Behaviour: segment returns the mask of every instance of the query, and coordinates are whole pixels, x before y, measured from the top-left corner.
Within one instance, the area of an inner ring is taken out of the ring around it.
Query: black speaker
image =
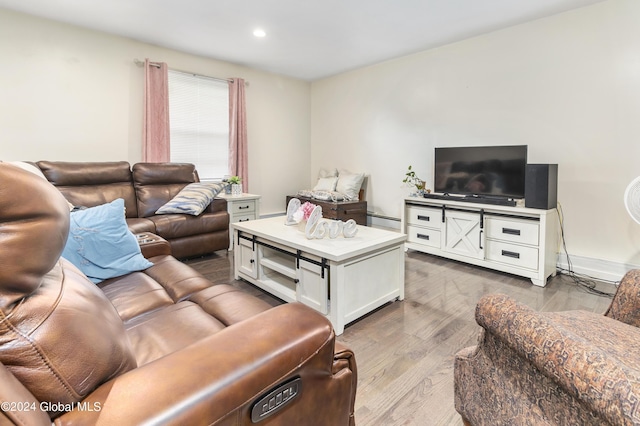
[[[549,209],[556,208],[557,204],[557,182],[558,164],[526,164],[525,191],[525,207],[541,209]]]

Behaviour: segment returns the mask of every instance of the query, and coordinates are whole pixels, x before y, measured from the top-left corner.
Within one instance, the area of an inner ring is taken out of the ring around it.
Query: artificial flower
[[[302,211],[303,215],[302,220],[308,220],[311,215],[313,211],[317,206],[316,205],[309,202],[304,202],[306,203],[302,204],[298,211]]]

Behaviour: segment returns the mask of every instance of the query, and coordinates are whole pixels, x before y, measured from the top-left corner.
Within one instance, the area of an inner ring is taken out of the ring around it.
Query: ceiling
[[[0,7],[56,20],[202,56],[218,59],[304,80],[311,81],[353,69],[450,43],[510,26],[596,3],[601,0],[101,0],[0,0]],[[266,32],[266,37],[256,38],[252,33],[258,26]]]

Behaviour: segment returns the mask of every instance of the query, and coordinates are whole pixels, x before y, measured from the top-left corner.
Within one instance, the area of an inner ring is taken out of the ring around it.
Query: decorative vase
[[[231,194],[234,195],[241,195],[242,193],[242,184],[232,184],[231,187]]]

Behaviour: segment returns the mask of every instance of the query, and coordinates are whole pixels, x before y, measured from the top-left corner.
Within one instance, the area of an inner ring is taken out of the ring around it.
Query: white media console
[[[556,209],[546,210],[512,206],[508,206],[451,200],[409,197],[404,200],[401,228],[407,236],[405,248],[436,255],[529,278],[536,286],[545,286],[548,277],[556,275],[558,233],[558,217]]]

